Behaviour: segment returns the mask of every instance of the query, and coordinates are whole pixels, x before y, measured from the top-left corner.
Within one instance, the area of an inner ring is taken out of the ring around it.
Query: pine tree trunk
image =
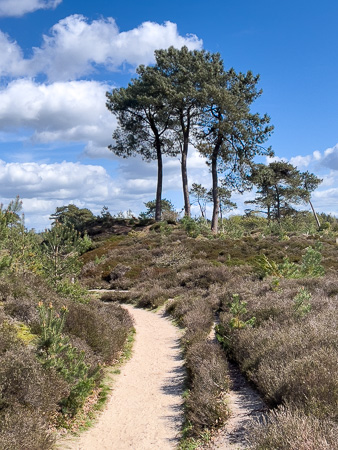
[[[162,215],[161,206],[162,194],[163,174],[163,170],[162,153],[160,148],[157,148],[157,164],[158,168],[157,181],[156,202],[155,219],[156,222],[161,221]]]
[[[187,167],[188,144],[188,140],[185,136],[183,146],[181,164],[182,182],[183,186],[184,208],[185,212],[185,216],[189,217],[191,216],[190,207],[190,203],[188,186]]]
[[[211,158],[212,184],[213,207],[211,230],[213,234],[217,234],[218,232],[218,227],[219,209],[220,205],[218,191],[218,182],[217,163],[218,147],[216,146],[213,152],[212,159]]]
[[[310,199],[309,197],[309,201],[308,199],[310,205],[316,221],[318,229],[319,229],[321,225],[319,219],[317,215]]]

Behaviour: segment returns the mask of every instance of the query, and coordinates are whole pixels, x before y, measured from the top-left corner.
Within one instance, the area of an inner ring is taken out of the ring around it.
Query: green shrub
[[[52,368],[56,370],[66,380],[70,387],[70,394],[61,401],[63,412],[74,415],[81,406],[94,387],[99,373],[99,366],[94,373],[90,374],[89,367],[85,362],[85,354],[71,345],[69,338],[62,334],[68,309],[63,306],[58,314],[51,304],[47,307],[41,302],[39,306],[41,333],[38,344],[39,355],[45,367]]]
[[[88,293],[87,289],[83,288],[78,281],[71,282],[67,279],[63,279],[57,284],[56,288],[56,292],[61,296],[70,300],[82,303],[88,303],[90,299]]]
[[[320,251],[321,247],[317,245],[315,249],[311,247],[307,247],[305,253],[302,258],[301,264],[298,265],[290,261],[288,257],[284,257],[283,262],[278,264],[274,261],[269,259],[265,254],[261,254],[255,258],[255,267],[257,272],[261,278],[268,276],[291,278],[314,277],[319,277],[324,275],[324,268],[321,264],[322,258]]]
[[[307,314],[311,311],[311,305],[310,301],[312,296],[310,292],[309,292],[303,287],[301,287],[294,299],[294,310],[296,315],[301,318]]]

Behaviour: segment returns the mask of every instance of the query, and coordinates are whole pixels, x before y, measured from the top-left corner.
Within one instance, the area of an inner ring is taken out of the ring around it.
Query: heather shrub
[[[142,288],[136,303],[138,307],[147,308],[156,308],[164,304],[168,298],[168,294],[167,290],[158,285],[154,285],[153,283],[147,282],[148,283],[143,283]]]
[[[15,318],[19,321],[23,322],[30,325],[38,323],[38,314],[36,308],[36,303],[35,306],[31,298],[14,298],[12,297],[7,300],[4,306],[5,313]]]
[[[5,318],[6,317],[5,315],[2,319],[0,316],[0,359],[2,355],[3,354],[9,350],[20,347],[21,344],[18,338],[17,333],[13,325],[11,325],[7,322]]]
[[[202,298],[196,298],[191,304],[191,308],[185,313],[181,320],[182,324],[185,328],[185,333],[183,339],[183,343],[185,346],[190,345],[197,340],[205,339],[208,335],[212,326],[214,317],[212,309],[206,300]]]
[[[224,400],[224,393],[229,388],[228,367],[224,354],[216,343],[201,340],[191,345],[186,352],[186,366],[189,378],[189,391],[186,399],[187,419],[191,426],[190,435],[198,435],[205,428],[210,428],[221,425],[227,419],[229,412]]]
[[[337,378],[335,374],[337,364],[336,339],[337,316],[335,306],[335,296],[328,297],[326,294],[328,286],[331,292],[335,292],[336,282],[331,278],[316,280],[310,278],[297,280],[282,280],[275,286],[255,281],[239,284],[237,288],[246,303],[246,310],[242,322],[253,316],[257,317],[254,326],[235,330],[231,325],[231,304],[223,300],[221,320],[218,330],[219,336],[229,355],[239,363],[242,369],[255,384],[270,404],[274,406],[291,401],[297,408],[314,417],[335,419],[337,400]]]
[[[338,430],[336,424],[326,420],[320,420],[317,418],[306,415],[300,410],[286,406],[283,406],[271,412],[262,423],[255,423],[252,427],[251,433],[249,437],[249,448],[252,450],[269,450],[273,449],[284,450],[331,450],[337,447],[337,434]]]
[[[41,411],[30,407],[16,405],[0,411],[0,448],[6,450],[46,450],[52,448],[55,440],[48,429],[48,424],[45,416],[41,414]]]
[[[132,324],[127,312],[122,309],[119,305],[113,303],[100,305],[98,302],[92,301],[89,305],[79,304],[68,304],[69,312],[66,321],[64,330],[82,339],[101,357],[103,362],[110,362],[116,358],[121,349],[122,349]]]
[[[67,396],[69,392],[69,387],[67,382],[62,379],[54,370],[44,368],[39,362],[35,356],[34,351],[25,347],[14,350],[9,350],[1,357],[0,374],[0,410],[5,409],[14,405],[21,405],[32,410],[38,410],[43,415],[47,417],[59,409],[59,403],[62,398]]]
[[[225,283],[232,278],[231,269],[219,263],[216,265],[201,259],[196,259],[191,262],[191,264],[178,274],[178,280],[180,285],[190,289],[192,288],[207,289],[216,283],[220,284]]]

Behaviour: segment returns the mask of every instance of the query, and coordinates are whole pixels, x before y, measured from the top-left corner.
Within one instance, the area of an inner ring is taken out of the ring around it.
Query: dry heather
[[[290,424],[290,437],[306,417],[307,427],[314,426],[314,433],[320,433],[315,425],[317,420],[326,421],[328,428],[335,418],[337,383],[335,369],[337,360],[336,343],[336,306],[338,287],[334,274],[338,266],[336,241],[329,237],[298,235],[268,236],[264,238],[252,230],[240,239],[212,239],[188,237],[180,227],[173,227],[161,234],[161,224],[147,231],[132,232],[130,236],[106,241],[102,246],[88,253],[83,271],[83,280],[89,287],[128,288],[129,294],[111,295],[110,300],[119,297],[122,302],[127,298],[143,307],[155,308],[167,302],[166,309],[185,330],[182,342],[186,353],[189,378],[186,403],[187,435],[198,437],[203,429],[213,427],[227,418],[227,410],[217,411],[222,419],[216,418],[217,402],[226,388],[225,383],[212,393],[200,386],[206,386],[204,379],[213,385],[207,370],[198,369],[204,366],[198,355],[203,355],[206,361],[219,360],[220,355],[214,347],[206,349],[205,339],[211,328],[215,315],[220,314],[219,336],[229,357],[236,360],[249,379],[257,386],[271,407],[287,404],[286,422]],[[287,256],[290,263],[299,264],[307,248],[315,245],[319,238],[322,244],[323,265],[327,274],[323,278],[294,279],[270,278],[262,280],[255,268],[257,255],[263,254],[280,265]],[[105,245],[108,249],[105,260],[95,265],[94,259],[101,255]],[[220,362],[220,371],[227,380],[226,369]],[[238,295],[238,304],[234,306],[234,295]]]
[[[1,300],[0,313],[0,448],[11,450],[25,448],[35,450],[51,448],[54,440],[50,430],[50,423],[62,418],[62,412],[73,413],[82,405],[86,395],[91,391],[92,387],[100,383],[102,372],[102,363],[109,363],[116,358],[123,347],[132,323],[129,314],[118,305],[105,305],[95,301],[84,304],[61,298],[40,279],[32,275],[18,277],[12,276],[2,277],[0,284],[0,296]],[[52,359],[44,357],[40,347],[42,326],[37,307],[42,300],[46,305],[53,304],[54,318],[62,306],[66,305],[68,309],[67,318],[60,345],[69,342],[63,351],[55,355],[59,362],[53,366]]]

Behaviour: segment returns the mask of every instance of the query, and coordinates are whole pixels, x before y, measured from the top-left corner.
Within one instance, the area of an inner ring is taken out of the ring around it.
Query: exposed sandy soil
[[[260,420],[267,411],[267,407],[263,402],[258,393],[254,391],[239,371],[237,367],[229,363],[229,369],[232,386],[226,398],[228,402],[231,411],[231,415],[225,426],[218,431],[213,437],[211,442],[203,448],[224,450],[247,449],[246,443],[251,421],[256,420]]]
[[[261,420],[264,414],[269,410],[259,395],[249,384],[239,370],[234,364],[229,362],[229,373],[231,385],[229,392],[226,397],[231,413],[231,415],[224,427],[220,428],[212,437],[211,441],[202,447],[206,449],[233,450],[241,450],[247,448],[247,439],[251,424],[253,420]],[[214,328],[210,334],[209,339],[217,341]]]
[[[179,343],[179,331],[162,312],[154,313],[128,306],[123,306],[128,309],[135,321],[136,336],[133,351],[133,356],[123,367],[113,387],[113,392],[105,409],[94,426],[79,437],[70,441],[63,441],[57,448],[73,450],[122,450],[126,449],[141,450],[155,449],[160,450],[173,449],[177,445],[183,418],[182,399],[184,372]]]

